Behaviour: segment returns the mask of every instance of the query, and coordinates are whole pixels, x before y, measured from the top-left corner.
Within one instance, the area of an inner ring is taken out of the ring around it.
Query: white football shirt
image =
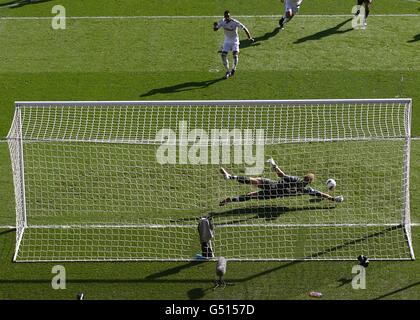
[[[245,26],[240,22],[234,19],[231,19],[227,22],[223,19],[218,23],[217,28],[222,28],[224,29],[225,37],[225,41],[234,42],[239,42],[238,28],[245,29]]]

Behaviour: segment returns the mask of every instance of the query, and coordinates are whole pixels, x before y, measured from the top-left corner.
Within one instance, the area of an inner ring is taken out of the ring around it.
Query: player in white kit
[[[284,14],[279,21],[280,28],[284,28],[285,23],[289,22],[298,12],[303,1],[304,0],[281,0],[285,5],[285,12]]]
[[[225,77],[228,78],[234,75],[238,64],[239,56],[239,44],[240,44],[238,32],[238,28],[244,30],[247,36],[250,41],[255,42],[248,29],[240,22],[230,17],[230,12],[226,10],[224,13],[224,18],[218,22],[214,22],[213,26],[213,30],[216,31],[223,27],[225,35],[221,56],[223,64],[226,69],[226,73]],[[233,57],[233,66],[231,70],[229,70],[229,62],[227,56],[229,51],[232,51]]]

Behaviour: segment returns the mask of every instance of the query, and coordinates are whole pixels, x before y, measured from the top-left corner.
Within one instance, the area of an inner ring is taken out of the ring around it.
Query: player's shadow
[[[0,235],[7,234],[13,232],[17,231],[15,230],[17,229],[11,228],[9,229],[5,229],[7,230],[0,231]]]
[[[11,1],[4,3],[0,3],[0,8],[8,8],[12,9],[21,7],[27,5],[38,4],[40,3],[52,1],[53,0],[14,0],[16,1]]]
[[[191,300],[195,300],[200,299],[204,297],[206,293],[209,289],[197,288],[196,288],[189,290],[187,293],[189,299]]]
[[[388,233],[402,228],[402,226],[392,226],[380,231],[369,234],[356,239],[350,240],[339,245],[332,247],[316,252],[301,259],[287,263],[281,265],[240,279],[236,281],[243,282],[252,280],[259,277],[264,276],[273,272],[279,271],[281,269],[290,267],[295,266],[306,261],[307,260],[316,259],[330,253],[341,250],[359,243],[367,241],[370,239],[380,237]],[[387,294],[379,297],[376,299],[380,299],[395,293],[401,291],[419,284],[420,283],[416,283],[409,286]],[[344,278],[339,280],[341,283],[349,281],[344,279]]]
[[[222,77],[220,78],[203,81],[194,81],[186,82],[179,84],[176,85],[159,88],[153,89],[146,93],[140,95],[140,97],[146,97],[158,94],[168,94],[173,93],[193,90],[206,88],[212,85],[225,79],[226,78]]]
[[[390,292],[380,296],[372,300],[378,300],[383,299],[395,294],[403,291],[414,287],[420,285],[420,281],[417,282],[407,286]]]
[[[268,221],[275,220],[280,216],[289,212],[325,209],[328,210],[336,207],[319,207],[315,206],[299,207],[291,207],[293,208],[282,206],[263,206],[261,207],[239,208],[233,209],[226,211],[214,213],[209,214],[210,217],[216,217],[221,216],[226,217],[245,217],[240,220],[236,219],[225,223],[228,224],[234,224],[254,219],[263,219]],[[250,217],[244,218],[248,215],[252,215]]]
[[[414,38],[406,42],[409,43],[413,43],[419,41],[420,41],[420,34],[418,34],[412,37]]]
[[[241,41],[240,46],[241,49],[244,49],[250,47],[257,46],[261,44],[261,42],[269,40],[271,38],[276,36],[279,32],[281,30],[280,27],[278,27],[273,30],[273,31],[265,33],[264,35],[257,37],[254,38],[254,42],[252,42],[248,39]]]
[[[318,206],[298,207],[293,208],[282,206],[262,206],[260,207],[237,208],[219,212],[209,212],[203,216],[211,218],[223,217],[224,219],[231,218],[231,221],[224,221],[224,224],[236,224],[250,221],[256,219],[263,219],[267,221],[275,220],[280,216],[289,212],[293,212],[313,210],[330,210],[335,208],[335,206],[326,206],[322,207]],[[182,218],[171,220],[173,223],[179,222],[191,221],[199,223],[197,217],[188,217],[186,218]]]
[[[154,280],[176,274],[185,269],[193,267],[205,262],[207,261],[191,261],[187,263],[182,265],[179,265],[173,268],[167,269],[163,271],[152,274],[145,277],[145,280]]]
[[[299,39],[294,42],[294,44],[298,44],[303,43],[307,41],[319,40],[329,36],[340,34],[343,34],[354,30],[353,28],[349,28],[344,30],[340,30],[341,26],[342,27],[350,21],[353,19],[351,18],[350,18],[332,27],[324,30],[308,36]]]
[[[326,254],[328,254],[345,248],[368,240],[372,238],[378,238],[388,233],[402,228],[401,224],[396,226],[392,226],[382,230],[374,233],[368,234],[359,238],[348,241],[344,243],[315,253],[309,256],[309,258],[317,258]]]
[[[351,283],[353,279],[351,278],[345,278],[343,277],[341,278],[337,281],[341,283],[340,284],[338,287],[341,287]]]

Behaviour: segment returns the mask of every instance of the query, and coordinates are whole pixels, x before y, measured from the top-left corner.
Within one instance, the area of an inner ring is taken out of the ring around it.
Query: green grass
[[[297,17],[276,35],[277,18],[240,18],[259,41],[253,47],[243,41],[237,75],[227,81],[219,81],[223,74],[218,50],[224,37],[221,32],[214,33],[210,27],[215,18],[186,19],[67,20],[67,30],[53,31],[48,20],[0,20],[0,86],[2,90],[0,101],[0,137],[5,137],[11,124],[15,101],[30,100],[141,100],[224,99],[372,98],[413,97],[413,133],[420,136],[420,108],[416,106],[420,100],[420,41],[411,41],[417,38],[420,25],[420,17],[389,17],[371,16],[366,31],[348,31],[352,23],[345,17]],[[76,292],[84,291],[88,299],[306,299],[310,290],[322,291],[327,299],[420,299],[420,286],[417,277],[420,262],[375,262],[368,267],[367,290],[353,290],[350,286],[352,262],[258,263],[229,263],[227,280],[236,284],[221,291],[212,291],[214,263],[64,263],[68,277],[68,290],[51,290],[51,263],[18,264],[12,263],[15,235],[13,231],[3,230],[0,234],[0,299],[73,299]],[[0,17],[49,17],[54,4],[65,5],[68,16],[189,15],[220,15],[226,7],[235,15],[266,15],[279,14],[281,9],[277,1],[168,1],[140,1],[136,0],[95,2],[62,0],[24,6],[14,9],[0,8]],[[0,143],[0,225],[14,225],[14,199],[10,165],[5,143]],[[413,222],[420,223],[420,143],[413,140],[411,159],[411,209]],[[304,2],[300,14],[349,14],[354,1],[319,0]],[[420,13],[420,4],[414,1],[376,1],[371,14]],[[391,152],[382,151],[375,160],[383,165],[383,173],[392,168],[393,154],[399,150],[395,149]],[[363,169],[363,159],[354,157],[355,152],[350,150],[342,155],[347,162]],[[420,256],[420,241],[418,227],[413,227],[415,253]],[[397,209],[393,201],[378,204],[377,209],[393,212]],[[334,209],[332,216],[349,218],[350,214],[344,207]],[[51,188],[61,187],[58,182],[42,188],[51,197]],[[327,219],[320,208],[311,212],[318,218]],[[203,211],[214,210],[207,205],[217,199],[207,199]],[[289,213],[278,219],[291,219],[296,212]],[[312,219],[306,211],[300,219]],[[228,191],[240,191],[237,187],[230,186]],[[328,245],[328,235],[320,236]],[[293,171],[305,170],[307,168],[293,167]],[[247,219],[254,216],[247,213],[241,216]],[[293,250],[303,250],[302,243]],[[287,162],[293,166],[292,159],[282,159]],[[389,241],[385,235],[380,241]],[[185,249],[195,252],[196,247]],[[350,248],[345,254],[353,254]]]
[[[60,263],[66,267],[67,279],[67,290],[51,290],[51,269],[57,263],[36,263],[32,264],[10,263],[14,245],[14,232],[1,233],[0,250],[2,265],[0,284],[2,288],[0,295],[0,299],[74,299],[74,295],[81,291],[85,293],[87,299],[234,299],[307,299],[309,290],[321,291],[326,299],[419,299],[418,262],[372,262],[367,270],[367,290],[352,290],[351,285],[353,262],[290,262],[280,263],[276,262],[240,263],[232,262],[228,264],[227,282],[236,284],[223,290],[213,290],[214,263],[163,263],[153,262],[131,263]],[[417,257],[419,255],[420,239],[417,232],[414,239]]]

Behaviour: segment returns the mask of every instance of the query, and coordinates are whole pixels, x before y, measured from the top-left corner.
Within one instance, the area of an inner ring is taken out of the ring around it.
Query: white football
[[[335,188],[336,186],[336,182],[335,180],[330,178],[330,179],[327,180],[326,183],[328,189],[331,190]]]

